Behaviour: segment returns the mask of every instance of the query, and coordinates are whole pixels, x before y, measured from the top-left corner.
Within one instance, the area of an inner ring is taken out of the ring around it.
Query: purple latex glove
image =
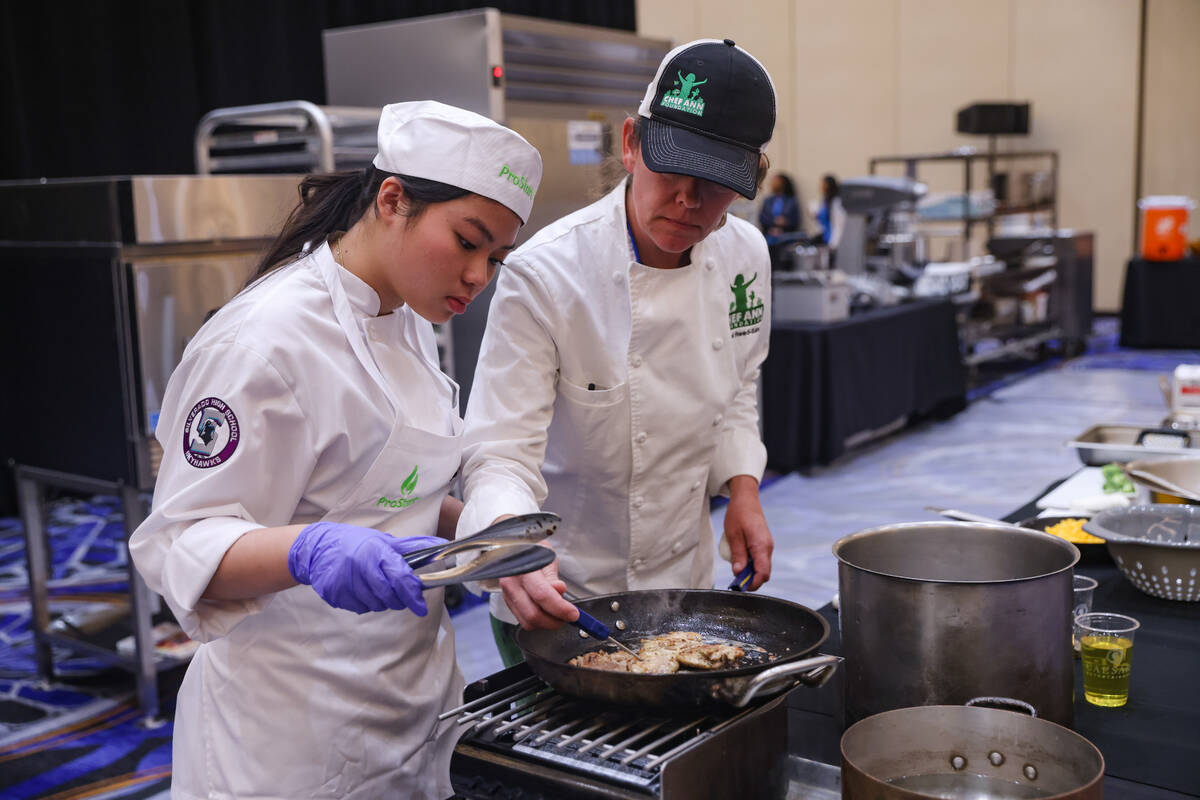
[[[446,544],[446,540],[423,536],[396,538],[378,530],[339,523],[322,521],[305,526],[289,550],[288,570],[299,583],[310,585],[331,606],[360,613],[390,609],[408,609],[422,618],[428,613],[422,592],[424,587],[402,557],[407,553],[430,546]]]

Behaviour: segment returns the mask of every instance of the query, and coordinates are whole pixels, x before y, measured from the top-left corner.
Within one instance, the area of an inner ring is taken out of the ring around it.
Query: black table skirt
[[[923,301],[869,311],[834,323],[773,323],[770,351],[763,368],[763,426],[770,468],[783,472],[829,463],[845,450],[845,440],[854,434],[882,428],[907,415],[949,415],[965,407],[966,372],[962,362],[953,304],[945,301]]]
[[[1126,270],[1121,313],[1121,346],[1135,348],[1200,349],[1200,257],[1173,262],[1157,262],[1135,259],[1129,261]]]

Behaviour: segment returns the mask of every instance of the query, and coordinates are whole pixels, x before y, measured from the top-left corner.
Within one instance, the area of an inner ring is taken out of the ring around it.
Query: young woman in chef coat
[[[201,643],[179,691],[174,739],[173,798],[445,798],[451,794],[448,765],[457,731],[436,716],[460,700],[462,683],[441,590],[423,591],[402,557],[406,552],[452,537],[461,504],[446,494],[462,457],[456,385],[440,371],[431,323],[447,322],[483,290],[529,214],[541,173],[540,155],[522,137],[488,119],[438,102],[387,105],[382,111],[375,164],[365,172],[307,178],[301,185],[302,198],[251,285],[222,308],[191,341],[167,388],[156,434],[164,450],[151,514],[130,539],[131,554],[148,585],[163,595],[186,632]]]
[[[776,95],[762,64],[729,40],[699,40],[667,53],[634,118],[624,121],[621,159],[629,175],[610,195],[544,228],[507,260],[492,303],[469,403],[464,471],[465,508],[457,530],[464,534],[507,514],[553,509],[563,520],[552,542],[559,558],[542,572],[500,581],[502,592],[490,598],[497,641],[507,662],[521,658],[508,641],[516,622],[528,628],[554,627],[577,618],[577,609],[560,596],[565,588],[578,595],[668,587],[713,588],[714,537],[709,518],[709,496],[725,493],[730,499],[724,525],[735,574],[753,557],[755,589],[770,577],[773,542],[758,499],[758,482],[767,461],[758,428],[756,381],[769,341],[770,267],[766,242],[754,226],[725,212],[737,195],[752,199],[765,173],[764,149],[774,129]]]

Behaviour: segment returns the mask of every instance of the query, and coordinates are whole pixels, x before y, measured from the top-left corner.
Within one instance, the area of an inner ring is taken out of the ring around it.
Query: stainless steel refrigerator
[[[626,116],[633,115],[670,42],[611,29],[504,14],[494,9],[482,9],[330,30],[323,33],[327,102],[336,106],[369,107],[410,100],[438,100],[472,110],[513,128],[540,150],[545,170],[530,220],[521,231],[521,241],[554,220],[580,208],[600,196],[602,163],[619,150],[621,126]],[[451,324],[453,367],[465,409],[493,286]]]

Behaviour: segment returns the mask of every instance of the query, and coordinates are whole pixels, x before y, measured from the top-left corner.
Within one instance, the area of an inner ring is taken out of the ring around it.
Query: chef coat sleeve
[[[771,271],[765,243],[758,235],[754,261],[759,264],[758,274],[766,280],[764,291],[766,302],[760,330],[754,333],[742,366],[741,385],[731,404],[724,414],[715,454],[709,473],[707,490],[710,495],[729,496],[728,480],[737,475],[748,475],[760,481],[766,465],[767,453],[759,429],[758,383],[761,367],[769,349],[771,309],[770,285]]]
[[[241,600],[208,600],[201,597],[230,545],[251,529],[289,524],[308,483],[316,458],[312,432],[288,382],[266,358],[245,346],[228,342],[203,348],[187,357],[169,381],[156,434],[163,450],[151,514],[132,535],[129,546],[134,563],[150,588],[164,597],[186,634],[203,643],[227,634],[240,620],[263,609],[270,596]],[[239,444],[224,462],[205,468],[194,467],[184,456],[184,429],[195,404],[214,396],[228,405],[239,426]]]
[[[558,354],[544,310],[555,308],[549,293],[538,274],[518,257],[509,257],[499,278],[482,343],[466,412],[463,478],[464,508],[455,534],[460,537],[476,533],[502,514],[536,513],[547,496],[547,486],[541,472],[557,388]]]

